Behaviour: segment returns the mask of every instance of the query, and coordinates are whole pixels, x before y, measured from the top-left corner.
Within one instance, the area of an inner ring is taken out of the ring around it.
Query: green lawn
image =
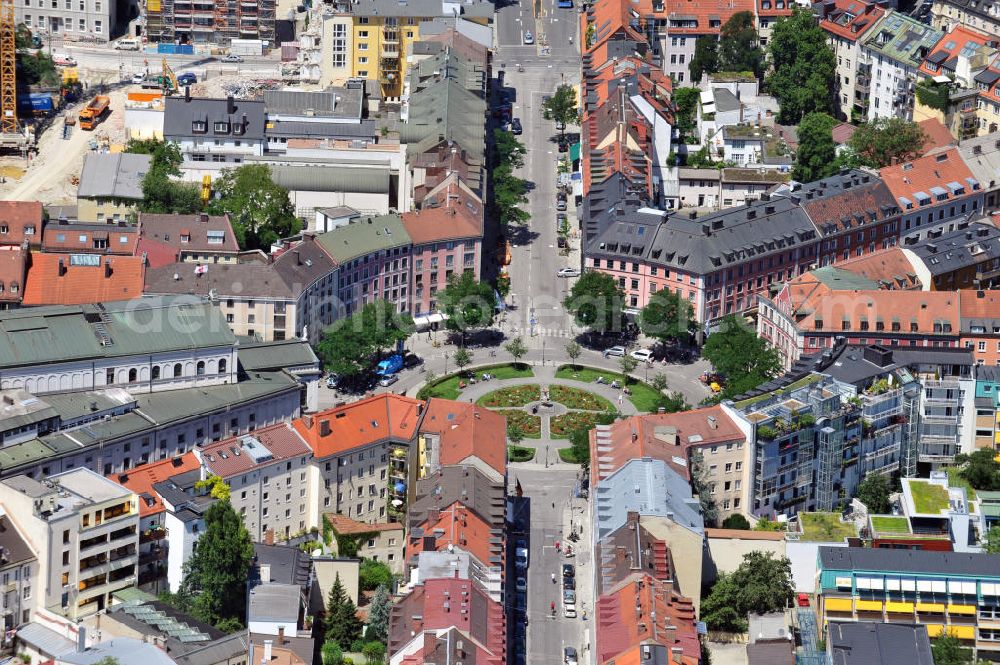
[[[917,513],[926,514],[939,515],[941,510],[948,508],[949,504],[947,491],[943,487],[926,482],[910,480],[909,484],[915,507]]]
[[[574,464],[581,463],[577,459],[573,452],[572,448],[569,447],[565,448],[558,449],[558,453],[561,460],[566,463]]]
[[[814,542],[842,542],[844,538],[858,536],[853,524],[841,522],[839,513],[803,513],[799,517],[804,533],[800,540]]]
[[[977,499],[977,495],[976,492],[968,482],[960,474],[960,467],[946,467],[950,487],[960,487],[965,489],[968,501],[973,501]]]
[[[425,399],[434,397],[452,400],[456,400],[460,395],[459,383],[463,381],[468,382],[465,372],[461,374],[456,373],[438,379],[433,383],[421,389],[418,394],[418,398]],[[497,379],[504,379],[528,377],[533,377],[533,371],[529,365],[522,364],[516,365],[510,363],[477,368],[476,373],[480,376],[484,371],[495,375]]]
[[[784,391],[789,391],[798,389],[819,381],[823,378],[817,374],[804,377],[782,389]],[[739,409],[743,409],[756,403],[769,398],[774,394],[773,393],[766,393],[735,403],[734,406]]]
[[[593,383],[600,375],[609,383],[614,380],[623,381],[623,375],[605,370],[583,366],[563,365],[557,369],[556,378],[570,379],[589,383]],[[632,392],[632,396],[627,396],[639,412],[655,412],[662,396],[655,389],[640,381],[631,378],[628,387]]]
[[[873,528],[877,534],[909,533],[909,528],[908,521],[905,517],[889,516],[872,516],[871,519]]]
[[[535,452],[535,448],[510,445],[508,447],[508,460],[511,462],[525,462],[533,459]]]

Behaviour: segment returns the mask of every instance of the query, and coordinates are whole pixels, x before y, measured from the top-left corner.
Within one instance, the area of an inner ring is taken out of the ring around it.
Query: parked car
[[[530,45],[534,44],[534,37],[530,31],[524,31],[523,36],[523,43],[526,45]]]
[[[559,270],[557,273],[557,276],[567,278],[572,277],[576,277],[580,276],[580,270],[575,268],[567,267]]]
[[[567,665],[577,665],[578,661],[577,650],[573,647],[564,647],[564,663]]]
[[[523,592],[527,590],[527,585],[525,576],[518,576],[516,579],[516,590]]]
[[[144,74],[136,73],[131,78],[131,84],[142,84],[145,80]]]
[[[75,59],[68,55],[59,53],[52,53],[52,59],[55,65],[60,66],[75,66],[77,63]]]
[[[573,564],[565,563],[562,566],[562,571],[563,577],[575,577],[575,568]]]
[[[423,364],[424,360],[420,357],[414,354],[410,353],[404,357],[403,368],[410,368],[418,366]]]
[[[512,121],[511,126],[511,130],[514,135],[522,135],[523,131],[522,125],[520,119],[515,117]]]
[[[384,387],[388,387],[397,382],[399,378],[398,374],[391,374],[382,377],[378,382],[380,386]]]
[[[567,589],[563,591],[563,602],[567,604],[575,604],[576,597],[575,590]]]
[[[197,83],[197,77],[194,73],[187,72],[180,74],[177,78],[179,86],[185,86],[192,85]]]
[[[518,592],[515,596],[515,607],[517,611],[525,612],[527,605],[526,593],[522,592]]]
[[[393,354],[379,362],[375,370],[377,375],[384,376],[393,375],[400,371],[404,366],[403,357],[399,354]]]
[[[563,577],[563,590],[575,590],[575,578],[571,577]]]
[[[528,550],[523,547],[518,547],[515,551],[515,564],[517,568],[523,570],[528,567]]]
[[[340,378],[335,374],[328,375],[326,380],[326,384],[329,389],[333,389],[337,387],[337,384]]]
[[[221,58],[222,62],[231,63],[242,63],[244,59],[240,56],[235,54],[229,54]]]
[[[614,346],[607,349],[603,352],[603,358],[614,357],[622,357],[626,354],[626,349],[622,346]]]
[[[652,362],[653,358],[653,351],[649,349],[637,349],[630,353],[631,357],[638,361],[647,363]]]

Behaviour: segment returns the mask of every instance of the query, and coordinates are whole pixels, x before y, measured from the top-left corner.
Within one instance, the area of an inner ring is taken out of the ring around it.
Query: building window
[[[223,374],[227,373],[227,359],[224,358],[219,360],[218,373]]]
[[[196,366],[196,373],[199,377],[205,375],[205,361],[199,361]]]
[[[173,368],[173,377],[178,378],[182,376],[182,367],[181,363],[176,363]]]

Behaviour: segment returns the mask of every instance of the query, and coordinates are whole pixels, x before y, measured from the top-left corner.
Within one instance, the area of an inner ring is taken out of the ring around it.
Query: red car
[[[799,607],[810,607],[810,602],[809,595],[805,593],[798,593],[797,596],[797,603]]]

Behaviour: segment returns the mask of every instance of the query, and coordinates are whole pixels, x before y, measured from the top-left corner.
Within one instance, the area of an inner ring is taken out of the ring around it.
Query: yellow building
[[[79,221],[115,223],[122,221],[135,221],[137,206],[143,200],[142,182],[151,165],[151,156],[147,155],[124,153],[90,154],[85,156],[77,194],[78,215]]]
[[[334,14],[324,17],[322,44],[321,85],[343,85],[349,78],[363,78],[379,82],[382,96],[387,102],[399,99],[402,95],[408,67],[408,55],[414,42],[420,40],[420,24],[439,19],[461,19],[484,26],[491,25],[495,7],[490,3],[479,0],[469,3],[448,2],[441,0],[361,0],[350,7],[350,14]]]

